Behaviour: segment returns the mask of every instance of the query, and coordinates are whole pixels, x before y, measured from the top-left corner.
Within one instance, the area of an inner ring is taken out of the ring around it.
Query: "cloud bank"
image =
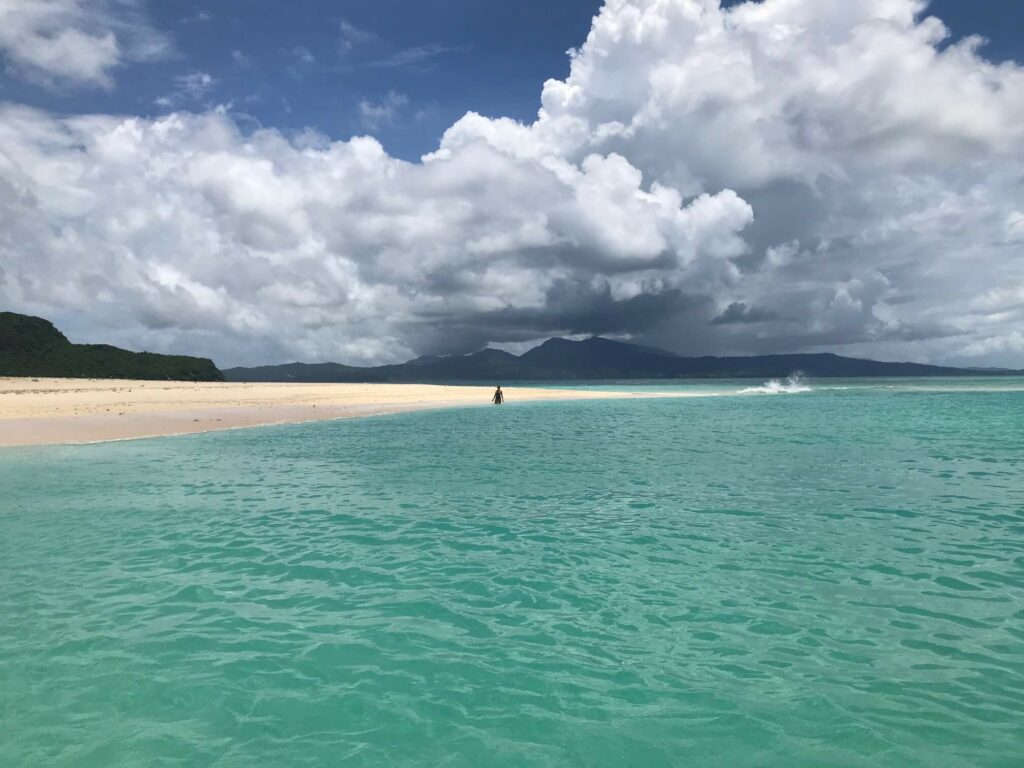
[[[1024,98],[1024,70],[1015,63],[989,63],[973,37],[951,44],[948,31],[915,0],[768,0],[722,9],[716,0],[608,0],[572,60],[569,77],[544,83],[538,117],[532,125],[469,113],[444,133],[437,151],[412,164],[389,156],[372,137],[333,142],[315,133],[243,132],[225,109],[153,119],[100,115],[60,117],[12,104],[0,105],[0,299],[10,308],[69,320],[87,340],[111,339],[136,348],[203,352],[225,365],[298,359],[376,364],[424,353],[465,351],[490,343],[521,343],[555,334],[619,334],[685,352],[741,353],[827,349],[886,358],[1024,365]],[[109,76],[113,63],[95,69],[94,83]]]

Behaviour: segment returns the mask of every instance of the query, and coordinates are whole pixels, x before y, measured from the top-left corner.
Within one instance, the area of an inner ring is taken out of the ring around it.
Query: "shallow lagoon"
[[[682,383],[716,397],[522,405],[445,411],[122,443],[0,452],[0,765],[137,766],[508,765],[1017,766],[1024,741],[1024,386],[1019,379],[816,382],[773,397],[738,393],[759,383]]]

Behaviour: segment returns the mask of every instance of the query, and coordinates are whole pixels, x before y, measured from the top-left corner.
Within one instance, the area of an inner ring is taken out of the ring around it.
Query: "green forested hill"
[[[209,359],[184,356],[132,352],[107,345],[87,345],[73,344],[46,319],[8,312],[0,312],[0,376],[22,376],[137,379],[156,380],[223,381],[223,375]]]

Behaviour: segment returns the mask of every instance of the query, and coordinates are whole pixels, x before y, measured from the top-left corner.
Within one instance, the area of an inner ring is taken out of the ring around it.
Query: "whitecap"
[[[771,395],[804,393],[812,391],[812,388],[805,383],[799,374],[793,374],[784,381],[773,379],[760,386],[747,388],[740,390],[740,394],[769,394]]]

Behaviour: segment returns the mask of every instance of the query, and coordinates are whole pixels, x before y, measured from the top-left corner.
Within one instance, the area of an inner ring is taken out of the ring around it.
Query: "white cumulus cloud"
[[[0,0],[0,54],[10,70],[29,79],[45,84],[112,87],[114,69],[128,61],[144,61],[164,55],[170,49],[166,38],[146,23],[135,0]]]
[[[369,137],[334,143],[312,136],[293,141],[272,130],[244,136],[225,113],[175,114],[158,120],[88,117],[63,119],[11,105],[0,112],[0,217],[10,235],[0,245],[4,270],[0,290],[11,305],[47,314],[54,309],[84,309],[137,346],[198,348],[228,362],[251,362],[265,355],[372,362],[404,355],[421,348],[538,336],[563,309],[556,296],[569,291],[577,300],[622,304],[608,297],[618,281],[645,276],[662,292],[676,290],[703,259],[720,261],[744,248],[738,234],[751,218],[749,206],[728,191],[687,203],[671,188],[643,189],[641,174],[620,156],[590,156],[579,165],[553,159],[523,162],[482,143],[419,165],[394,159]]]
[[[308,132],[296,138],[270,129],[244,134],[226,112],[178,113],[152,120],[107,116],[60,117],[10,104],[0,109],[0,296],[13,309],[66,318],[84,334],[140,347],[200,351],[226,364],[302,359],[381,363],[423,352],[463,350],[488,343],[515,345],[552,334],[615,333],[689,352],[757,352],[829,349],[888,358],[1024,365],[1019,339],[1024,283],[1024,71],[1018,64],[989,62],[974,37],[948,45],[949,31],[916,0],[765,0],[722,9],[716,0],[607,0],[572,60],[569,77],[542,85],[539,116],[533,124],[469,113],[443,134],[438,149],[416,164],[397,160],[370,137],[339,142]],[[370,128],[402,105],[366,103],[362,118]]]

